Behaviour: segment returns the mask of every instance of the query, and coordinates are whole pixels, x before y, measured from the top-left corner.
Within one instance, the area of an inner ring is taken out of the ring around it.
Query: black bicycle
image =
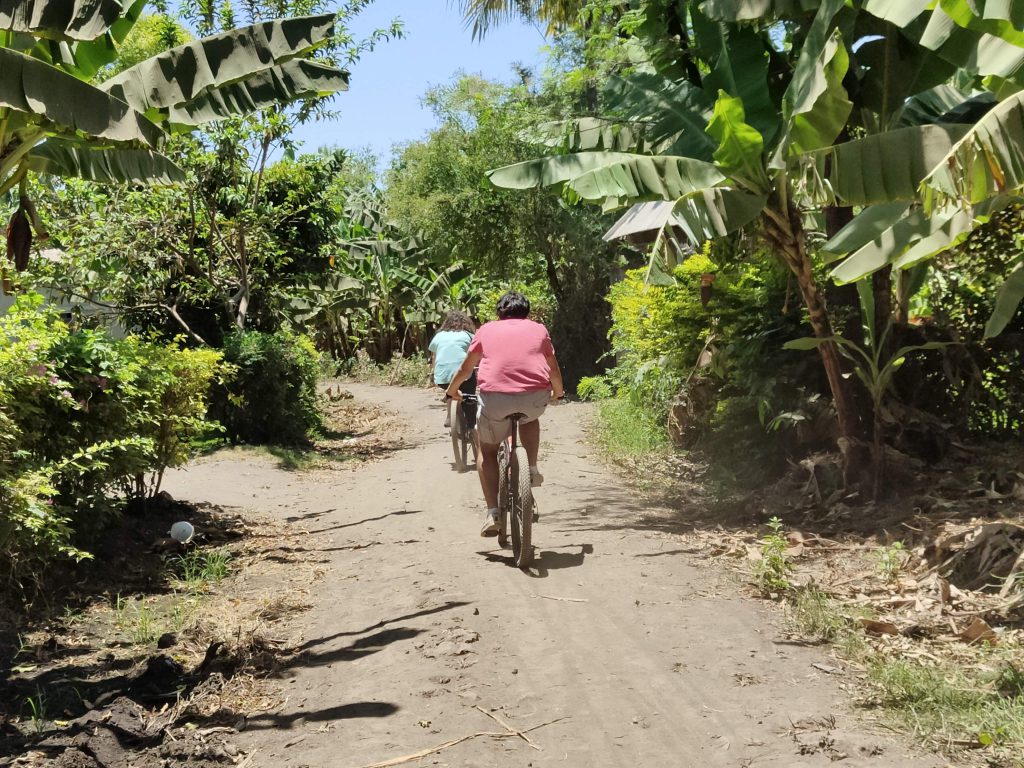
[[[475,417],[478,401],[476,396],[471,394],[463,394],[462,400],[454,403],[455,415],[451,421],[450,434],[456,467],[459,472],[464,472],[469,468],[468,459],[470,448],[472,451],[474,464],[478,459],[478,448],[475,430]]]
[[[508,546],[510,530],[514,564],[521,569],[526,569],[533,560],[533,549],[531,541],[532,529],[536,508],[532,491],[528,460],[525,448],[518,444],[518,424],[525,414],[517,413],[507,417],[511,423],[510,435],[501,443],[498,456],[499,474],[498,496],[499,516],[498,544],[503,548]]]

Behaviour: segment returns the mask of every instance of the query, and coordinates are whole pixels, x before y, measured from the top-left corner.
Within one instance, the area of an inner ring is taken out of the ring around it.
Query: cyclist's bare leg
[[[478,465],[479,477],[487,509],[496,509],[498,505],[498,474],[499,474],[497,457],[499,449],[499,444],[487,444],[481,442],[479,446],[480,451]]]
[[[521,445],[525,448],[528,458],[529,466],[536,467],[538,459],[540,439],[540,424],[539,419],[526,423],[520,423],[519,428],[519,437]]]

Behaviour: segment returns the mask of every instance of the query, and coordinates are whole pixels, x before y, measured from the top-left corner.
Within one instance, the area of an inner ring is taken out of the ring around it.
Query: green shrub
[[[306,336],[282,330],[271,334],[251,331],[231,335],[225,340],[224,351],[225,360],[233,366],[234,372],[229,383],[216,389],[210,414],[219,421],[232,441],[249,443],[298,444],[307,442],[312,435],[322,428],[322,416],[317,404],[317,386],[320,362],[312,341]]]
[[[709,249],[689,257],[667,277],[653,283],[646,269],[626,271],[624,279],[612,286],[609,294],[613,323],[611,338],[617,365],[598,381],[585,380],[581,393],[597,398],[610,392],[630,401],[634,412],[646,414],[645,425],[664,431],[670,426],[673,440],[708,453],[722,479],[746,483],[761,480],[783,466],[797,422],[810,420],[816,411],[807,405],[808,391],[814,392],[814,375],[807,371],[815,361],[782,349],[785,342],[802,334],[800,311],[780,312],[786,304],[786,276],[771,259],[737,260],[734,254],[716,255]],[[702,278],[712,274],[711,290],[702,296]]]
[[[207,390],[221,363],[217,351],[187,350],[133,338],[115,339],[102,330],[69,329],[52,308],[45,308],[39,295],[21,296],[8,313],[0,317],[0,564],[14,574],[53,555],[86,556],[75,544],[75,535],[94,531],[119,512],[128,499],[156,493],[164,468],[185,462],[190,439],[209,426],[205,420]]]

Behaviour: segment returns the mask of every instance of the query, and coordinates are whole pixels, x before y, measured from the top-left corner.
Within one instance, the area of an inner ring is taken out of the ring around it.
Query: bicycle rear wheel
[[[529,566],[533,558],[532,535],[532,523],[534,507],[528,461],[525,448],[517,447],[512,457],[510,477],[511,501],[511,528],[513,555],[516,566],[523,570]]]
[[[454,403],[455,417],[452,421],[452,425],[450,431],[453,451],[455,458],[455,463],[457,471],[464,472],[468,467],[467,463],[468,441],[466,434],[464,414],[460,402]]]
[[[509,522],[511,502],[509,490],[509,469],[510,457],[507,443],[502,443],[499,449],[498,460],[499,479],[498,488],[499,526],[498,541],[499,547],[506,549],[509,545],[508,526]]]

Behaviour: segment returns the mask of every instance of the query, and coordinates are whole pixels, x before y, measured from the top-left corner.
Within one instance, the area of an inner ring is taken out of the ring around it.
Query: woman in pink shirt
[[[514,413],[526,414],[519,422],[519,438],[527,453],[532,486],[540,486],[544,479],[537,466],[540,440],[540,416],[551,399],[560,399],[564,394],[562,377],[548,331],[543,325],[528,319],[530,304],[526,297],[516,292],[507,292],[497,303],[498,320],[489,322],[480,327],[469,347],[467,356],[448,386],[447,395],[456,400],[463,399],[458,387],[477,367],[480,407],[477,423],[480,448],[479,476],[487,508],[481,532],[481,536],[495,536],[498,532],[498,451],[509,430],[508,416]]]

